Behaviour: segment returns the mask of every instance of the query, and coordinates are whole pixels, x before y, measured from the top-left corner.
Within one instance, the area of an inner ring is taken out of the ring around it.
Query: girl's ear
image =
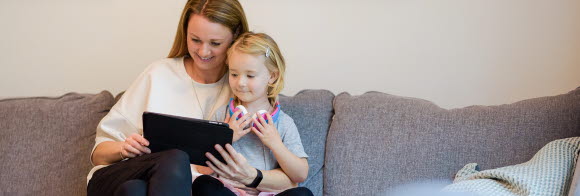
[[[272,72],[270,75],[270,79],[268,80],[268,84],[271,85],[277,80],[279,76],[279,72],[275,71],[277,72]]]

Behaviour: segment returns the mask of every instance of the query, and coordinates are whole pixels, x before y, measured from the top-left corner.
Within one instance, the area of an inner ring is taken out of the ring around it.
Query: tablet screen
[[[223,147],[228,143],[232,144],[233,132],[229,127],[227,123],[178,116],[149,112],[143,112],[143,128],[144,136],[150,143],[149,147],[152,153],[173,149],[178,149],[184,151],[189,154],[190,163],[198,165],[208,166],[205,162],[209,160],[204,154],[208,151],[223,163],[225,163],[223,158],[214,147],[217,143]]]

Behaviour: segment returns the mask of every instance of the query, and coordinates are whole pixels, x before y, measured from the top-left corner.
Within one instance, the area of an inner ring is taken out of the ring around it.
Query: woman
[[[176,149],[153,154],[147,147],[150,143],[142,136],[142,112],[148,111],[195,118],[216,119],[216,109],[227,102],[232,93],[228,85],[225,62],[226,52],[237,36],[249,30],[244,12],[239,2],[235,0],[192,0],[187,2],[181,16],[175,40],[168,58],[153,63],[146,68],[127,90],[123,96],[98,125],[91,161],[95,166],[88,175],[88,195],[190,195],[192,187],[192,173],[212,173],[208,168],[190,165],[188,154]],[[280,168],[263,172],[262,189],[277,192],[296,186]],[[221,163],[213,163],[230,169],[225,171],[230,176],[235,176],[247,179],[257,179],[257,174],[253,173],[235,172],[237,168],[248,168],[247,163],[225,165]],[[220,181],[203,178],[196,181],[195,189],[205,189],[195,192],[201,194],[218,195],[221,190],[207,189]],[[221,154],[230,155],[221,146],[218,150]],[[286,192],[296,192],[297,188]]]

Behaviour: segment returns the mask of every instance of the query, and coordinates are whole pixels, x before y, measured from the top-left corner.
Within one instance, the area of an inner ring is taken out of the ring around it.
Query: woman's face
[[[229,28],[221,24],[212,22],[203,16],[195,14],[190,17],[187,29],[187,45],[189,54],[192,58],[195,66],[199,69],[205,70],[218,69],[224,68],[227,52],[227,51],[233,40],[233,35]]]
[[[229,79],[230,86],[234,94],[244,103],[249,103],[263,99],[267,100],[267,85],[275,81],[276,76],[270,73],[265,64],[265,56],[261,55],[252,55],[243,53],[238,51],[233,51],[228,59],[228,61],[230,74]]]

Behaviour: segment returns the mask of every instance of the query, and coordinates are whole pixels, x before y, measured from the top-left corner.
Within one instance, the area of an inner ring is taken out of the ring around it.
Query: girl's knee
[[[192,192],[192,196],[212,196],[216,195],[225,196],[233,196],[237,195],[232,192],[232,191],[225,187],[223,183],[217,179],[208,175],[202,175],[197,177],[194,181],[191,186]]]
[[[298,187],[290,189],[289,189],[277,195],[278,196],[313,196],[313,194],[308,188],[304,187]]]
[[[224,187],[224,184],[220,181],[215,178],[208,175],[201,175],[196,178],[192,184],[192,187],[201,187],[205,186],[220,187]]]

